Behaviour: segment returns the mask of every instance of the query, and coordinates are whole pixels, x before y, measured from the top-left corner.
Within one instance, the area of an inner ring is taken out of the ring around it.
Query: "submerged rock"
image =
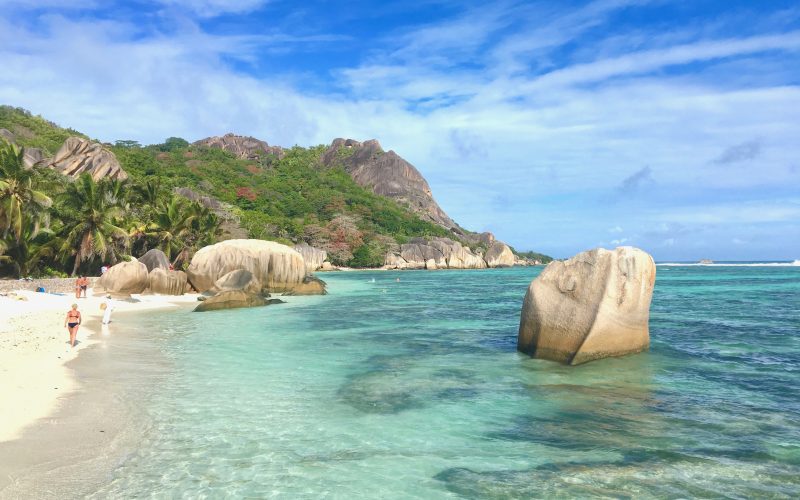
[[[262,295],[258,294],[248,293],[241,290],[231,290],[221,292],[202,301],[194,310],[196,312],[252,307],[256,307],[268,305],[267,301]]]
[[[197,291],[202,293],[212,288],[217,280],[229,272],[241,269],[247,270],[261,283],[263,292],[285,292],[302,283],[306,275],[306,266],[302,256],[292,248],[275,242],[253,239],[228,240],[202,248],[193,257],[187,271],[189,280]]]
[[[649,309],[655,280],[656,270],[652,257],[644,251],[631,247],[620,247],[612,251],[600,248],[581,253],[566,261],[550,263],[529,286],[522,308],[518,338],[518,349],[534,357],[553,360],[575,365],[601,358],[641,352],[649,347]]]
[[[122,295],[139,294],[146,290],[149,285],[149,278],[147,267],[140,262],[133,260],[129,262],[122,262],[110,267],[100,278],[97,282],[96,288],[108,293]]]

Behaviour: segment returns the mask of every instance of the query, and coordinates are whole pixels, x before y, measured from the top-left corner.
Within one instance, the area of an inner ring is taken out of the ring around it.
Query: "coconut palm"
[[[93,181],[89,174],[84,173],[68,186],[64,194],[61,207],[67,215],[64,243],[62,247],[63,254],[75,257],[72,273],[74,277],[82,263],[98,257],[106,261],[116,262],[120,248],[127,242],[127,233],[120,225],[124,212],[122,202],[119,198],[120,190],[108,180]]]
[[[42,260],[54,260],[62,243],[61,239],[56,236],[55,232],[48,228],[43,228],[29,217],[23,215],[22,229],[19,240],[10,236],[0,242],[0,253],[5,254],[0,257],[0,261],[12,263],[14,269],[12,273],[16,276],[28,276],[34,272]]]
[[[153,215],[153,220],[149,227],[148,234],[155,242],[156,246],[162,250],[170,259],[180,254],[186,247],[186,239],[191,233],[191,219],[187,209],[189,202],[183,198],[174,196],[158,205]]]
[[[171,259],[174,264],[187,260],[192,250],[205,245],[215,242],[220,233],[220,221],[214,212],[199,203],[190,201],[180,196],[173,196],[159,206],[153,215],[153,221],[149,227],[148,236],[152,238],[157,246]]]
[[[22,236],[23,228],[23,219],[26,217],[38,227],[52,203],[51,199],[39,190],[37,170],[25,168],[23,160],[23,151],[15,145],[0,140],[0,237],[5,240],[11,235],[18,242]]]

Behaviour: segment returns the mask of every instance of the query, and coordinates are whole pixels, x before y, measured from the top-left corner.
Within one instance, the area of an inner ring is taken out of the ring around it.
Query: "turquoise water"
[[[330,296],[292,298],[291,303],[256,309],[202,313],[161,313],[143,318],[136,331],[166,357],[171,370],[143,410],[150,424],[137,450],[119,466],[95,497],[475,498],[586,497],[798,497],[800,485],[800,268],[659,267],[651,317],[651,352],[572,367],[527,358],[515,351],[519,311],[526,288],[538,268],[475,271],[326,273]]]

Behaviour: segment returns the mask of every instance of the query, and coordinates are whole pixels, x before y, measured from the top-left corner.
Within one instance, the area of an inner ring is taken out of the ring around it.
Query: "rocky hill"
[[[234,154],[237,158],[259,162],[266,162],[271,158],[275,158],[279,159],[285,156],[285,150],[279,146],[271,146],[266,142],[252,137],[235,135],[231,132],[222,136],[216,136],[203,139],[195,142],[194,145],[199,146],[203,146],[221,149]]]
[[[434,199],[430,188],[426,180],[416,168],[393,151],[385,152],[377,140],[369,140],[362,143],[355,140],[336,138],[322,156],[322,163],[328,167],[342,166],[359,185],[369,188],[375,193],[395,200],[406,206],[421,217],[458,234],[463,234],[463,230],[444,212]]]
[[[330,263],[354,267],[388,267],[404,269],[477,268],[529,264],[533,261],[516,255],[508,245],[496,240],[491,233],[471,233],[458,226],[437,203],[426,180],[415,167],[393,151],[385,151],[376,140],[361,142],[350,139],[336,139],[328,146],[283,148],[252,137],[231,134],[203,139],[192,144],[180,138],[170,138],[162,144],[141,146],[134,141],[118,141],[115,145],[97,143],[76,131],[63,128],[20,109],[0,105],[0,137],[24,148],[26,166],[47,166],[72,177],[88,172],[95,181],[104,178],[126,180],[138,189],[153,182],[184,197],[202,204],[217,214],[223,222],[223,238],[264,238],[298,246],[315,257],[315,267]]]

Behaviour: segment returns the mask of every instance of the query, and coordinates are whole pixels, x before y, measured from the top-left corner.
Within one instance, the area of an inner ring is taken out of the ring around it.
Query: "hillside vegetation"
[[[0,208],[0,274],[31,275],[96,272],[100,265],[143,254],[148,248],[162,248],[178,266],[185,265],[194,250],[223,237],[222,218],[245,231],[248,237],[276,240],[289,244],[303,241],[327,251],[332,264],[359,267],[382,266],[386,250],[413,237],[453,236],[450,231],[426,221],[394,201],[359,186],[340,166],[324,167],[319,160],[325,146],[289,148],[281,158],[268,155],[257,161],[240,159],[225,150],[190,144],[181,138],[170,138],[162,144],[143,146],[125,139],[108,146],[130,178],[124,181],[101,180],[95,183],[87,173],[75,180],[42,166],[23,168],[21,150],[0,140],[3,153],[0,174],[3,204]],[[0,127],[13,132],[16,146],[40,148],[51,157],[69,136],[87,136],[61,127],[21,109],[4,106],[0,108]],[[221,202],[221,208],[208,207],[175,194],[175,188],[187,188]]]

